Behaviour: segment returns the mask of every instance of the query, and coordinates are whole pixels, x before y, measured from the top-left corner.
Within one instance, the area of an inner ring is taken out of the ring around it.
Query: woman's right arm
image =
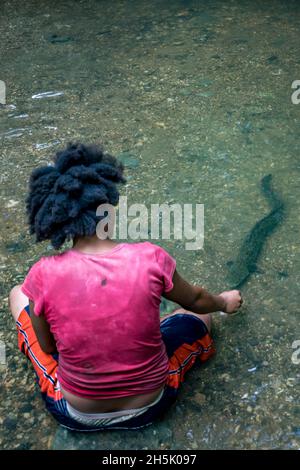
[[[175,269],[173,277],[173,289],[170,291],[163,294],[165,298],[174,302],[180,305],[185,309],[198,314],[204,314],[218,311],[222,311],[228,313],[233,313],[237,311],[243,302],[240,291],[237,290],[225,291],[218,295],[211,294],[202,287],[192,285],[181,277]]]
[[[50,326],[42,315],[36,316],[34,312],[34,304],[30,299],[29,302],[32,324],[39,343],[42,350],[47,354],[52,354],[57,353],[56,344],[55,340],[50,330]]]

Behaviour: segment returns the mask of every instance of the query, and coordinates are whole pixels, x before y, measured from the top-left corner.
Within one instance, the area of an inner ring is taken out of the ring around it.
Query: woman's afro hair
[[[36,235],[36,241],[51,240],[52,246],[58,250],[64,242],[78,236],[90,236],[96,234],[96,225],[102,217],[96,216],[96,209],[100,204],[107,203],[114,205],[118,205],[119,195],[116,184],[127,182],[123,176],[124,167],[116,158],[104,152],[100,146],[94,145],[85,145],[78,143],[69,143],[66,149],[57,152],[53,159],[55,164],[36,168],[31,174],[29,184],[29,191],[26,201],[26,207],[30,232]]]

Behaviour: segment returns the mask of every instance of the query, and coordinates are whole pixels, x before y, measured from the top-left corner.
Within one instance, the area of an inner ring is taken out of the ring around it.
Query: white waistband
[[[115,423],[126,420],[139,415],[143,413],[153,406],[159,402],[163,395],[164,389],[160,393],[158,397],[151,403],[141,408],[133,409],[126,409],[113,412],[97,413],[84,413],[79,411],[74,408],[67,402],[67,408],[69,413],[72,418],[84,424],[100,424],[101,421],[103,425]]]

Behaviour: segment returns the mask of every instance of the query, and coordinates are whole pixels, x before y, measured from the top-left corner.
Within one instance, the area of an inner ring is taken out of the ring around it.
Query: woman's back
[[[63,389],[79,397],[97,399],[110,399],[150,393],[164,385],[168,371],[168,360],[161,336],[159,309],[161,294],[172,288],[172,279],[175,268],[175,260],[161,248],[148,242],[142,243],[120,243],[109,251],[98,254],[89,254],[72,249],[55,256],[44,257],[34,265],[25,280],[23,286],[24,293],[34,299],[35,315],[43,314],[54,336],[59,354],[58,379]]]

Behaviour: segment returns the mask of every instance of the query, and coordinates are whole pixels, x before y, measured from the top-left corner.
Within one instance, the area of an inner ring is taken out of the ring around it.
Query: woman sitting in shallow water
[[[212,295],[201,287],[191,285],[177,273],[175,260],[162,248],[149,242],[119,243],[110,239],[100,240],[96,234],[96,226],[100,219],[96,214],[97,207],[105,202],[117,206],[119,195],[116,185],[124,182],[122,165],[113,157],[105,153],[98,147],[71,143],[65,150],[57,153],[53,166],[40,167],[33,171],[26,203],[31,233],[36,234],[36,241],[50,240],[56,250],[67,240],[73,240],[73,247],[59,254],[43,257],[31,267],[22,285],[14,286],[9,297],[11,311],[17,326],[19,348],[32,362],[42,394],[48,409],[61,425],[73,430],[126,429],[138,428],[149,424],[158,417],[175,401],[185,374],[196,361],[205,362],[215,351],[210,333],[211,321],[210,312],[222,310],[228,313],[236,312],[242,302],[240,292],[235,290]],[[159,308],[162,296],[183,306],[161,320]]]

